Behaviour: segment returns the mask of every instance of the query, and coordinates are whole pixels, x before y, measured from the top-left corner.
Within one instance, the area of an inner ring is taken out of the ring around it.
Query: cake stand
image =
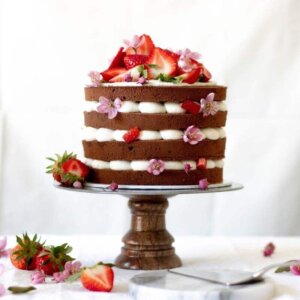
[[[174,239],[171,234],[167,231],[165,221],[165,216],[168,205],[168,198],[181,194],[203,194],[241,190],[243,187],[240,183],[227,183],[215,185],[210,185],[207,190],[201,190],[195,186],[158,186],[154,187],[140,186],[121,186],[115,191],[110,190],[107,185],[91,184],[87,183],[83,189],[77,189],[56,184],[54,186],[62,190],[86,193],[107,194],[116,194],[129,198],[129,207],[131,211],[131,227],[122,240],[124,244],[121,250],[121,254],[115,259],[115,264],[118,268],[137,270],[150,270],[169,269],[178,267],[182,265],[180,258],[175,254],[175,249],[172,245]]]

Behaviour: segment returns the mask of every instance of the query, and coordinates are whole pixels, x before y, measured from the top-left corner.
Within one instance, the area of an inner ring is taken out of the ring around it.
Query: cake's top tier
[[[142,85],[157,86],[163,86],[167,83],[172,85],[172,87],[179,85],[197,85],[200,83],[209,83],[212,76],[205,66],[199,61],[201,55],[186,48],[182,50],[174,51],[157,47],[153,42],[149,35],[144,34],[140,36],[135,35],[131,41],[124,40],[125,47],[120,47],[107,69],[101,72],[95,71],[91,71],[89,75],[91,79],[91,85],[88,87],[115,86],[123,86],[123,84],[130,86],[133,91],[132,82],[138,87]]]
[[[214,101],[222,101],[226,99],[226,87],[217,85],[200,85],[196,84],[190,85],[174,85],[170,86],[168,85],[164,86],[146,85],[141,86],[137,85],[122,86],[108,85],[105,84],[95,88],[85,87],[85,99],[89,101],[98,101],[101,96],[110,99],[120,98],[123,101],[154,102],[182,102],[186,100],[191,100],[198,101],[202,98],[206,98],[209,93],[214,93]]]

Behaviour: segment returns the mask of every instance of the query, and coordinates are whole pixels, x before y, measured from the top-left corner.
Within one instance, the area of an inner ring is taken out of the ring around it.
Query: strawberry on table
[[[32,270],[36,269],[36,259],[38,255],[43,249],[43,244],[45,243],[41,243],[40,240],[36,234],[34,235],[32,239],[29,237],[27,233],[26,233],[21,236],[23,237],[16,236],[17,244],[15,247],[10,250],[10,259],[12,263],[16,268],[24,270]]]
[[[138,127],[135,127],[131,129],[126,132],[123,136],[123,138],[126,143],[130,143],[134,141],[139,137],[140,133],[140,131]]]
[[[188,100],[184,101],[181,105],[181,107],[187,111],[188,112],[192,114],[196,114],[200,112],[201,108],[200,103],[198,103],[194,101],[190,100]]]
[[[46,246],[43,251],[42,250],[36,258],[36,266],[39,271],[47,275],[53,275],[53,273],[61,271],[65,270],[64,269],[64,265],[69,261],[73,261],[74,259],[68,254],[72,251],[72,247],[71,247],[66,243],[63,244],[59,246]]]
[[[148,79],[153,79],[157,78],[160,74],[173,75],[175,75],[177,67],[177,64],[176,59],[172,53],[168,50],[164,50],[158,47],[155,47],[149,57],[145,63],[149,65],[150,67],[148,73]]]
[[[100,263],[90,268],[86,268],[82,271],[81,276],[81,280],[83,287],[91,291],[105,292],[109,292],[112,290],[114,281],[114,273],[111,264],[104,264]]]

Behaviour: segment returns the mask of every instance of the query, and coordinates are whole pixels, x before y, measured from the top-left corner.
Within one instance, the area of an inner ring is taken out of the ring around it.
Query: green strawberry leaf
[[[21,294],[26,293],[31,291],[36,290],[36,288],[32,286],[24,287],[16,286],[12,286],[7,289],[12,292],[14,294]]]

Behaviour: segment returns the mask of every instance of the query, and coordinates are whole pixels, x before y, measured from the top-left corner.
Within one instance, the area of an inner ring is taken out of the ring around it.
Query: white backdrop
[[[228,85],[228,106],[227,145],[225,167],[225,178],[243,183],[246,189],[238,192],[201,196],[183,196],[171,199],[167,220],[170,231],[175,234],[230,235],[296,235],[300,233],[300,85],[300,0],[246,0],[242,1],[170,0],[158,1],[134,0],[130,1],[102,0],[3,0],[1,4],[0,93],[0,144],[1,162],[0,234],[19,233],[23,231],[53,233],[106,233],[123,234],[129,225],[129,213],[126,200],[118,196],[99,196],[65,192],[53,188],[51,178],[44,173],[47,163],[44,157],[67,150],[81,154],[80,128],[82,124],[83,87],[88,82],[87,73],[91,70],[102,70],[108,65],[107,59],[114,55],[122,40],[136,34],[149,33],[157,45],[176,49],[187,47],[202,53],[204,62],[211,71],[218,82]]]

